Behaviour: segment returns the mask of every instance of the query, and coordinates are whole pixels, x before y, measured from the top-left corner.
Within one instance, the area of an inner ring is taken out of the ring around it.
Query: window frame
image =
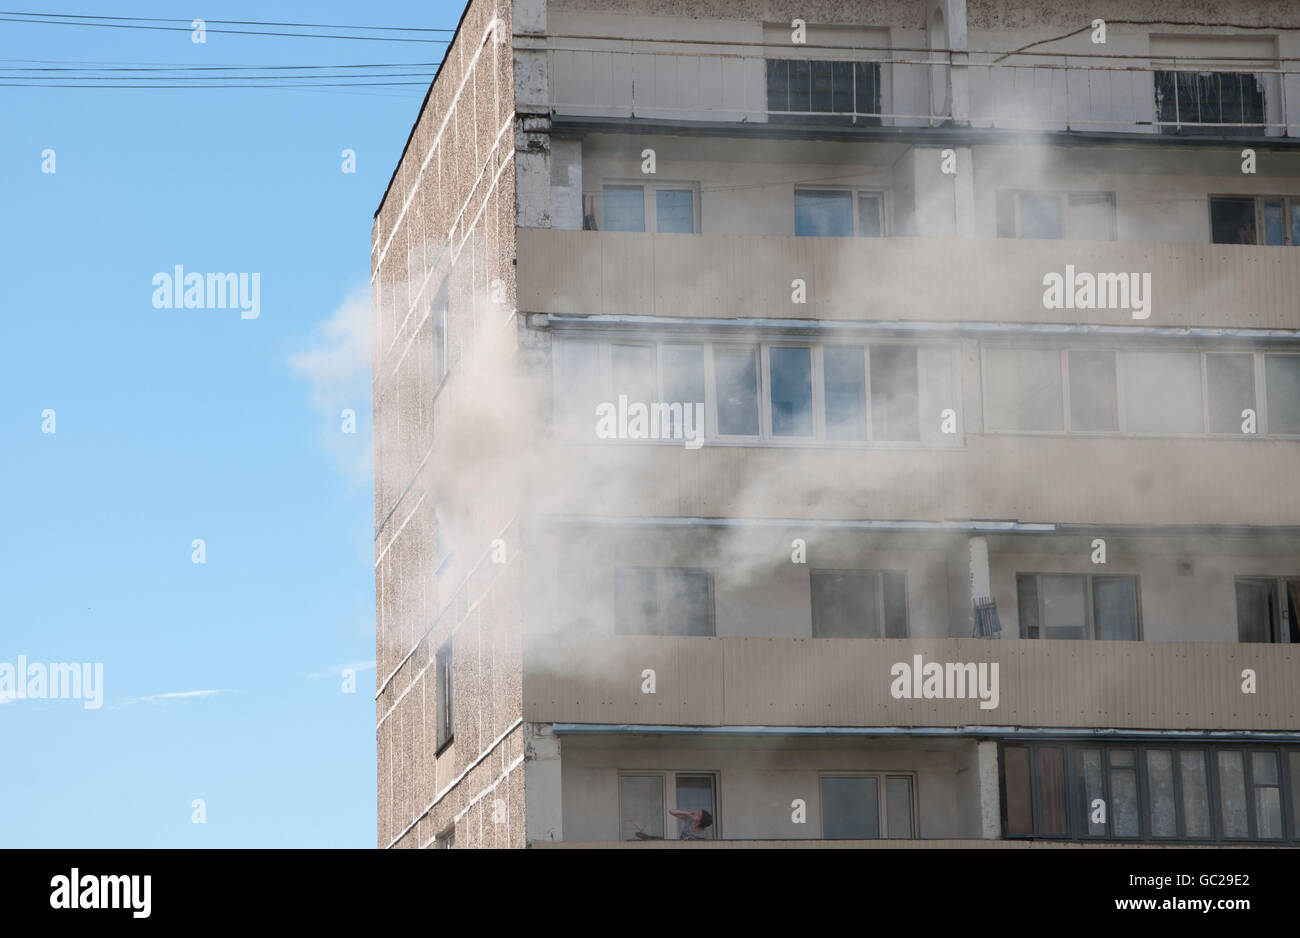
[[[825,778],[874,778],[877,783],[877,829],[881,834],[875,840],[920,840],[918,774],[916,770],[872,770],[818,770],[818,806],[819,820],[818,839],[839,841],[849,838],[829,838],[825,836],[826,830],[825,816],[826,800],[823,794],[822,783]],[[890,778],[907,778],[909,782],[909,805],[911,836],[907,838],[893,838],[889,836],[887,783]]]
[[[1044,635],[1044,597],[1040,579],[1045,576],[1080,578],[1084,580],[1085,614],[1086,618],[1085,627],[1087,633],[1081,641],[1087,642],[1103,640],[1145,642],[1142,609],[1142,592],[1140,575],[1136,573],[1085,573],[1050,571],[1016,571],[1017,619],[1017,634],[1020,639],[1026,640],[1075,641],[1071,639],[1046,639]],[[1132,640],[1096,638],[1097,628],[1093,586],[1093,581],[1098,578],[1125,578],[1133,580],[1134,588],[1136,635]],[[1036,578],[1035,589],[1039,635],[1035,637],[1029,637],[1024,634],[1019,600],[1020,596],[1019,578],[1031,576]]]
[[[1105,196],[1109,204],[1109,237],[1103,240],[1117,241],[1117,199],[1115,190],[1046,189],[1042,190],[1003,188],[994,191],[994,238],[1002,240],[1069,241],[1082,239],[1072,238],[1069,229],[1069,216],[1070,198],[1074,196]],[[1050,196],[1057,197],[1060,212],[1062,237],[1058,239],[1046,238],[1026,238],[1023,234],[1021,203],[1021,195]],[[1010,195],[1012,199],[1012,209],[1015,232],[1013,236],[998,235],[997,198],[1003,194]]]
[[[1291,794],[1297,790],[1290,755],[1300,753],[1300,746],[1240,740],[1229,742],[1134,739],[1097,739],[1081,740],[1048,738],[1039,740],[1001,740],[998,745],[998,775],[1002,840],[1163,844],[1283,845],[1300,843],[1300,808]],[[1181,832],[1186,829],[1185,788],[1181,753],[1199,752],[1205,772],[1206,809],[1211,828],[1208,836],[1186,835],[1156,836],[1153,832],[1148,752],[1170,751],[1175,830]],[[1066,832],[1062,835],[1040,833],[1041,792],[1037,753],[1041,748],[1062,749],[1064,756],[1063,796],[1066,809]],[[1132,751],[1134,756],[1135,795],[1138,809],[1138,835],[1121,837],[1114,834],[1114,799],[1111,784],[1111,756],[1114,751]],[[1031,815],[1034,832],[1030,834],[1008,833],[1007,749],[1024,749],[1029,752]],[[1227,837],[1222,808],[1219,755],[1228,751],[1241,754],[1248,837]],[[1082,754],[1088,750],[1102,753],[1101,774],[1102,796],[1106,806],[1106,832],[1098,834],[1088,833],[1090,808],[1086,792],[1079,783]],[[1281,838],[1258,837],[1257,788],[1278,788]],[[1254,753],[1272,753],[1277,769],[1277,783],[1255,782]]]
[[[605,190],[609,188],[638,188],[642,189],[644,228],[642,232],[624,232],[620,233],[673,234],[687,234],[683,232],[660,232],[658,222],[657,191],[690,191],[692,196],[692,218],[693,230],[689,234],[702,234],[702,218],[700,192],[700,181],[670,181],[656,180],[650,183],[644,179],[630,179],[610,178],[601,180],[600,197],[601,202],[600,213],[602,230],[609,231],[606,214]]]
[[[854,50],[847,48],[828,48],[817,54],[796,54],[798,47],[765,43],[763,58],[763,89],[762,110],[771,123],[841,123],[853,126],[884,126],[886,103],[891,100],[890,69],[886,68],[888,61],[861,57],[849,59],[839,57]],[[876,105],[877,112],[858,111],[858,99],[855,79],[853,94],[853,111],[811,111],[812,65],[814,63],[847,64],[854,68],[861,66],[869,70],[874,69],[874,80],[876,87],[876,101],[866,103]],[[802,63],[809,66],[810,110],[790,110],[789,75],[787,71],[786,110],[771,108],[770,62]],[[844,27],[829,27],[839,31]],[[788,27],[781,27],[781,31],[788,31]],[[813,27],[822,30],[828,27]]]
[[[1300,194],[1277,194],[1229,193],[1219,192],[1207,194],[1206,203],[1206,216],[1210,238],[1209,244],[1244,247],[1292,247],[1297,246],[1290,221],[1293,210],[1300,211]],[[1214,240],[1214,229],[1213,212],[1215,200],[1229,200],[1240,201],[1249,200],[1253,201],[1256,241],[1252,244],[1237,244],[1233,242],[1219,242]],[[1270,245],[1265,242],[1265,203],[1281,201],[1283,208],[1283,243],[1279,245]]]
[[[876,639],[890,639],[885,601],[885,574],[895,574],[901,576],[903,588],[903,639],[911,638],[910,601],[910,592],[908,584],[907,569],[817,568],[809,568],[810,637],[814,639],[831,637],[817,635],[817,625],[815,595],[812,588],[812,577],[819,575],[872,575],[875,580],[876,613],[881,633]]]
[[[436,697],[435,708],[436,720],[435,757],[440,756],[455,741],[454,710],[455,695],[454,690],[454,656],[453,637],[449,637],[439,648],[435,655],[435,691]]]
[[[1250,581],[1271,584],[1272,588],[1270,599],[1274,620],[1282,636],[1262,643],[1246,642],[1241,639],[1241,627],[1240,606],[1236,608],[1237,642],[1241,644],[1291,645],[1298,644],[1291,641],[1291,631],[1298,626],[1290,621],[1289,610],[1288,583],[1300,581],[1300,574],[1287,575],[1283,574],[1233,574],[1234,596],[1234,604],[1237,585],[1243,581]]]
[[[904,338],[865,339],[861,340],[789,336],[762,336],[748,341],[726,336],[669,334],[653,337],[604,331],[579,335],[558,333],[556,341],[597,345],[597,400],[615,404],[610,350],[613,345],[636,345],[654,348],[654,389],[657,401],[664,401],[664,346],[697,346],[702,348],[705,428],[702,440],[709,445],[781,447],[879,448],[929,450],[958,450],[965,447],[963,430],[950,434],[926,433],[927,396],[946,387],[951,395],[943,403],[957,413],[957,427],[963,426],[959,345],[951,341]],[[885,345],[915,349],[917,360],[916,388],[918,440],[873,439],[876,429],[872,414],[871,377],[871,350]],[[770,351],[771,347],[808,347],[812,348],[813,436],[777,436],[772,433],[770,401]],[[862,351],[866,434],[865,439],[829,439],[826,434],[824,350],[831,347],[856,349]],[[717,350],[755,351],[755,360],[758,434],[722,434],[719,428]],[[683,445],[676,437],[598,440],[581,432],[577,437],[559,435],[564,442],[633,445]],[[948,381],[928,382],[922,354],[939,350],[943,352]],[[561,401],[567,389],[562,369],[552,366],[552,389],[555,415],[569,404]],[[557,418],[552,423],[556,434],[568,434]],[[553,350],[552,363],[560,360]],[[594,430],[595,414],[590,417]]]
[[[1292,434],[1274,432],[1269,425],[1267,395],[1267,361],[1269,357],[1290,357],[1300,359],[1300,354],[1277,349],[1232,346],[1216,347],[1201,345],[1184,349],[1144,345],[1122,347],[1117,345],[1080,343],[1062,345],[1010,341],[1012,342],[980,342],[980,398],[984,433],[992,435],[1060,437],[1179,439],[1211,439],[1248,441],[1262,439],[1300,439],[1300,432]],[[1127,404],[1129,389],[1126,380],[1126,363],[1133,354],[1197,355],[1200,375],[1200,431],[1190,432],[1134,430],[1128,427]],[[989,351],[1023,351],[1056,352],[1060,355],[1061,392],[1063,429],[1008,429],[995,425],[995,416],[989,400]],[[1071,352],[1108,352],[1115,356],[1116,430],[1092,430],[1074,429],[1071,408],[1069,356]],[[1208,355],[1251,355],[1256,433],[1216,432],[1211,429],[1210,389],[1208,371]]]
[[[715,569],[711,568],[676,565],[632,564],[613,564],[612,568],[615,591],[619,571],[651,571],[655,573],[656,624],[662,631],[648,633],[634,632],[622,632],[618,630],[618,609],[617,594],[615,593],[613,614],[614,635],[629,637],[661,637],[682,638],[717,637]],[[667,570],[696,574],[703,574],[707,577],[708,591],[708,633],[703,636],[663,632],[666,594],[664,574]]]
[[[795,225],[794,237],[871,238],[889,238],[892,234],[889,220],[890,214],[890,191],[888,187],[870,186],[829,185],[796,185],[792,187]],[[830,235],[799,235],[797,231],[797,206],[800,193],[832,193],[849,194],[853,221],[853,231],[851,235],[844,236]],[[864,234],[861,213],[861,201],[863,196],[873,196],[879,199],[880,213],[880,227],[881,235],[877,236]]]
[[[638,840],[622,840],[622,829],[624,817],[622,779],[626,777],[656,777],[660,780],[663,811],[664,841],[678,841],[680,837],[669,837],[669,831],[673,830],[677,819],[668,812],[675,806],[677,776],[702,776],[711,778],[713,797],[713,835],[709,840],[718,841],[723,839],[721,827],[722,811],[722,772],[718,769],[646,769],[618,768],[616,772],[616,787],[618,842],[631,843]],[[674,797],[671,803],[669,797],[670,791]]]

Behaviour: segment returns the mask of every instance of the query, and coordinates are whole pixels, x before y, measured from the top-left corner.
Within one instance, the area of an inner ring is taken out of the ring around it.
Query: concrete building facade
[[[372,226],[376,516],[378,837],[380,847],[746,845],[1300,844],[1300,244],[1300,10],[1258,0],[1216,15],[1190,2],[1098,0],[1086,12],[1028,0],[904,0],[867,4],[763,0],[471,0],[422,108]]]

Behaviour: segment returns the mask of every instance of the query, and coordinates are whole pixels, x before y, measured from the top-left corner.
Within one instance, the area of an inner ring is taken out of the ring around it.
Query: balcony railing
[[[1032,131],[1062,130],[1151,134],[1187,132],[1218,135],[1285,136],[1300,133],[1286,105],[1287,85],[1300,83],[1300,71],[1252,63],[1212,67],[1181,62],[1163,65],[1083,54],[1017,53],[1013,62],[995,53],[845,48],[841,54],[827,49],[810,58],[792,58],[792,47],[681,40],[619,40],[555,36],[548,42],[549,97],[556,114],[757,123],[798,119],[864,126],[927,127],[951,124],[981,128]],[[794,95],[772,94],[781,82],[769,63],[788,63],[784,82],[796,85]]]
[[[1054,728],[1089,727],[1207,730],[1293,730],[1300,722],[1300,646],[1227,643],[945,639],[797,639],[626,637],[527,640],[524,656],[523,703],[525,721],[660,725],[919,727],[1013,726]],[[941,665],[940,697],[927,691],[921,679],[932,662]],[[972,688],[969,667],[948,673],[948,665],[973,665],[978,683]],[[1246,671],[1253,672],[1253,692],[1242,692]],[[910,669],[900,697],[900,663]],[[647,671],[653,672],[653,693],[647,692]]]

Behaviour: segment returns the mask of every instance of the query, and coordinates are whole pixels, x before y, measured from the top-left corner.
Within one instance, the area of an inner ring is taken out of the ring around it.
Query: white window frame
[[[994,234],[997,238],[997,194],[1010,193],[1013,201],[1013,219],[1015,226],[1014,240],[1058,240],[1056,239],[1025,239],[1022,231],[1020,199],[1022,195],[1047,196],[1056,196],[1060,205],[1062,228],[1061,241],[1078,240],[1073,238],[1068,230],[1069,214],[1069,197],[1074,196],[1107,196],[1110,204],[1110,224],[1109,241],[1117,241],[1117,204],[1116,193],[1112,190],[1050,189],[1044,190],[1017,189],[1004,188],[995,191],[994,206]]]
[[[1086,619],[1085,626],[1086,633],[1082,641],[1097,641],[1093,592],[1093,581],[1094,577],[1107,578],[1130,578],[1134,583],[1135,617],[1137,632],[1133,642],[1145,642],[1142,608],[1141,576],[1137,573],[1116,572],[1098,573],[1078,573],[1070,571],[1021,571],[1015,570],[1017,598],[1017,627],[1018,637],[1027,641],[1046,640],[1044,620],[1044,595],[1041,585],[1041,577],[1066,577],[1084,580],[1085,615]],[[1035,578],[1035,588],[1039,634],[1037,638],[1026,638],[1024,632],[1019,600],[1018,578],[1022,576],[1031,576]]]
[[[876,237],[863,234],[863,228],[860,209],[862,195],[873,195],[879,197],[881,217],[880,222],[881,238],[890,237],[892,232],[889,222],[890,214],[890,190],[884,187],[860,186],[800,184],[792,188],[793,193],[792,201],[796,202],[800,192],[842,192],[850,195],[853,219],[853,238]],[[792,219],[798,218],[792,214]]]
[[[700,201],[700,185],[698,181],[685,181],[675,182],[658,180],[649,183],[643,179],[607,179],[602,181],[600,190],[601,206],[601,222],[605,230],[609,230],[606,222],[604,196],[607,187],[626,188],[641,188],[643,193],[645,233],[658,233],[657,200],[656,192],[661,191],[681,191],[686,190],[692,192],[693,228],[692,234],[700,234],[702,219]]]
[[[980,392],[984,431],[988,435],[1101,438],[1204,439],[1236,440],[1279,439],[1300,439],[1300,434],[1274,433],[1267,425],[1266,379],[1266,357],[1285,356],[1300,358],[1300,353],[1254,348],[1209,348],[1181,349],[1136,346],[1123,348],[1109,345],[1037,345],[1030,343],[980,343]],[[1126,411],[1125,358],[1134,353],[1167,354],[1195,354],[1199,357],[1201,430],[1187,433],[1129,430]],[[989,376],[988,353],[992,350],[1056,352],[1060,355],[1061,394],[1063,411],[1063,428],[1058,430],[1005,429],[993,427],[989,398]],[[1115,356],[1117,421],[1115,430],[1075,430],[1072,426],[1070,388],[1069,353],[1081,351],[1109,352]],[[1216,354],[1251,355],[1257,433],[1215,432],[1210,429],[1208,370],[1208,356]]]
[[[876,568],[866,569],[842,568],[824,568],[814,567],[809,569],[810,623],[811,637],[815,638],[815,611],[812,607],[812,576],[822,574],[835,575],[839,574],[872,575],[875,580],[875,603],[877,620],[881,630],[880,638],[887,638],[888,625],[886,618],[884,574],[890,573],[902,575],[903,581],[904,604],[903,613],[904,638],[912,638],[910,610],[910,594],[908,584],[908,570]]]
[[[713,841],[722,840],[721,822],[722,808],[722,772],[717,769],[645,769],[619,768],[616,773],[617,820],[619,842],[631,842],[622,840],[622,822],[624,817],[621,780],[625,777],[657,777],[661,780],[664,817],[664,840],[678,840],[677,835],[669,836],[676,831],[677,820],[669,812],[675,805],[677,775],[711,777],[713,784]],[[673,799],[668,798],[671,791]]]
[[[818,770],[819,839],[825,839],[825,804],[822,794],[822,778],[875,778],[877,782],[877,800],[879,840],[902,839],[920,839],[918,800],[918,773],[913,770],[822,770]],[[912,834],[910,838],[890,838],[888,832],[887,782],[888,778],[907,778],[910,782],[910,813]]]

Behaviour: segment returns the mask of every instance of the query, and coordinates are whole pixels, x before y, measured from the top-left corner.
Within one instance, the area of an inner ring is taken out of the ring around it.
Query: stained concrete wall
[[[499,453],[483,449],[466,458],[459,441],[492,414],[478,403],[476,384],[515,355],[514,296],[516,95],[509,0],[473,0],[432,85],[372,228],[372,318],[375,427],[375,487],[378,845],[425,846],[454,826],[457,846],[523,845],[524,824],[518,594],[517,539],[509,523],[516,513]],[[440,717],[435,664],[437,650],[449,641],[454,651],[454,741],[439,752],[436,728]],[[443,290],[446,296],[445,369],[435,351],[441,319],[435,299]],[[465,497],[475,475],[486,484],[486,498]],[[493,563],[491,540],[502,539],[506,563]]]

